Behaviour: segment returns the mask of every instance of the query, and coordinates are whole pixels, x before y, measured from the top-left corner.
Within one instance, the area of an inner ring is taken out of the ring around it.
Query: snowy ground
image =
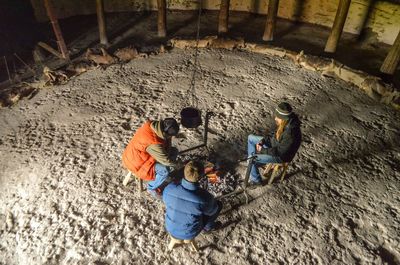
[[[306,71],[285,60],[237,51],[232,52],[202,50],[199,55],[204,74],[197,90],[202,110],[214,110],[218,115],[211,120],[210,146],[227,159],[234,160],[245,155],[246,138],[249,133],[260,133],[273,123],[272,108],[283,99],[293,103],[303,122],[304,142],[289,170],[286,182],[251,190],[252,200],[246,205],[242,196],[227,201],[220,219],[227,226],[219,231],[198,237],[201,253],[190,253],[188,248],[179,248],[169,255],[166,250],[168,238],[163,226],[163,205],[145,193],[138,195],[134,183],[127,187],[120,185],[125,171],[121,168],[120,155],[136,128],[148,118],[178,117],[179,110],[186,106],[193,51],[174,50],[169,53],[88,72],[72,80],[66,85],[43,90],[31,100],[23,100],[13,107],[0,109],[0,264],[394,264],[400,262],[400,172],[400,113],[389,107],[375,102],[362,92],[341,81],[323,78],[316,73]],[[180,149],[198,144],[201,140],[201,128],[197,131],[182,130],[184,135],[175,142]],[[242,173],[245,167],[242,163],[235,169]]]

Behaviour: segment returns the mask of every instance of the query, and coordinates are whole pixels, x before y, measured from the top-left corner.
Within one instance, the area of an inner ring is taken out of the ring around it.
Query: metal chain
[[[191,97],[191,102],[189,102],[193,107],[197,107],[198,105],[198,99],[196,95],[195,83],[196,79],[197,68],[199,63],[198,64],[199,45],[200,31],[200,27],[202,8],[202,0],[199,0],[198,18],[197,23],[196,44],[194,61],[192,78],[191,79],[189,90],[189,94]],[[199,65],[200,71],[201,69]]]

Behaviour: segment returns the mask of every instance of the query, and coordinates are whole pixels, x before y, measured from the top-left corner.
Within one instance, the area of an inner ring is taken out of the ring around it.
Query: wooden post
[[[337,12],[335,18],[333,26],[329,37],[325,47],[325,52],[329,53],[333,53],[336,51],[337,47],[347,16],[351,0],[340,0]]]
[[[158,29],[158,36],[161,37],[166,37],[166,0],[157,0],[158,10],[158,19],[157,23]]]
[[[44,0],[45,7],[53,28],[58,44],[59,48],[60,49],[64,59],[69,60],[69,54],[64,40],[62,34],[61,30],[59,26],[58,21],[54,13],[53,7],[52,6],[50,0]]]
[[[228,31],[228,26],[229,10],[230,0],[221,0],[221,2],[219,16],[218,33],[227,33]]]
[[[106,28],[104,10],[104,5],[103,0],[96,0],[96,9],[98,22],[100,39],[100,43],[104,45],[108,45],[108,41],[106,32]]]
[[[393,75],[400,61],[400,32],[399,32],[394,43],[391,48],[380,69],[381,72],[386,74]]]
[[[266,25],[263,37],[264,42],[265,41],[272,41],[275,29],[276,21],[277,14],[279,5],[279,0],[269,0],[268,10],[267,17]]]

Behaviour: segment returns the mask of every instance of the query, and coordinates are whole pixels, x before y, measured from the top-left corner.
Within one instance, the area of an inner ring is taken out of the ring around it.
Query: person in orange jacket
[[[154,197],[159,197],[162,191],[159,188],[164,185],[170,172],[177,167],[177,163],[170,153],[171,149],[171,138],[179,133],[179,125],[175,119],[171,118],[167,118],[161,121],[146,121],[136,132],[125,149],[122,158],[123,166],[139,178],[148,181],[148,190]],[[123,182],[126,186],[130,179],[129,173]]]

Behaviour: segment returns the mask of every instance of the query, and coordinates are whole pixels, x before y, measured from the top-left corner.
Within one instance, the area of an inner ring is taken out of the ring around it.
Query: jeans
[[[263,138],[262,136],[253,135],[249,135],[248,138],[248,157],[255,155],[256,155],[256,159],[254,161],[252,166],[251,164],[250,180],[255,183],[261,183],[262,180],[259,171],[259,167],[266,165],[264,164],[273,163],[282,163],[282,161],[279,157],[266,154],[256,154],[256,144],[260,142]],[[264,145],[263,148],[269,148],[272,146],[268,146]]]
[[[222,203],[219,201],[217,201],[218,207],[218,209],[214,215],[210,216],[204,215],[203,218],[204,230],[207,231],[211,230],[214,226],[215,221],[219,215],[222,209]]]
[[[147,190],[151,193],[150,194],[157,198],[160,198],[160,196],[156,191],[156,190],[167,178],[170,172],[170,168],[162,164],[158,163],[156,163],[155,166],[155,178],[153,181],[149,181],[147,186]]]

